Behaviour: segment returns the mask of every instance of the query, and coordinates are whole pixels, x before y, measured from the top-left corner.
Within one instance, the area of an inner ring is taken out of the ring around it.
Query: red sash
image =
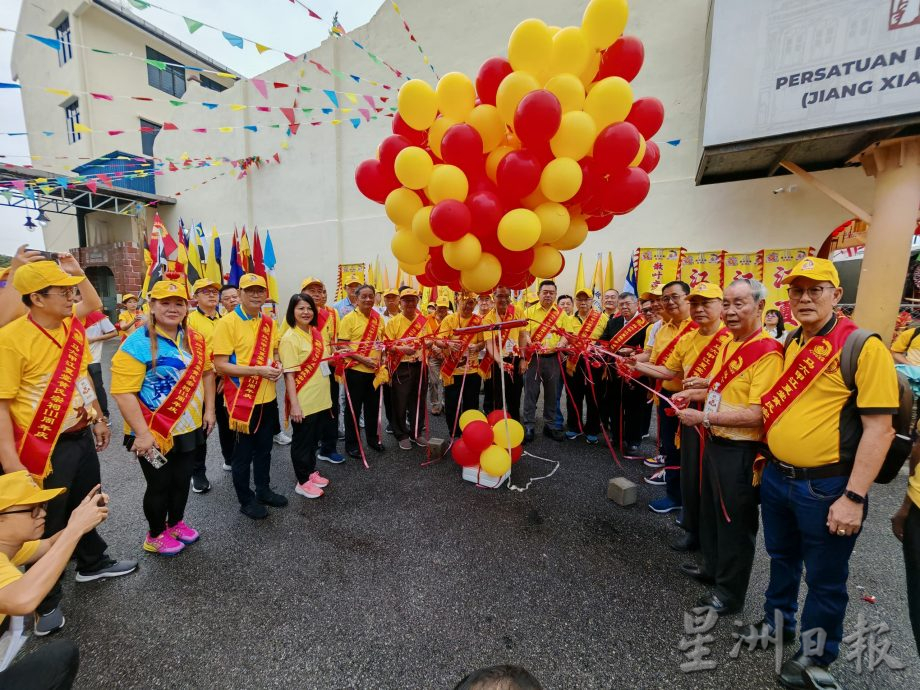
[[[582,323],[577,335],[578,340],[573,344],[577,352],[568,355],[566,362],[566,369],[571,376],[574,372],[579,358],[585,349],[585,340],[589,338],[600,320],[601,313],[592,309]]]
[[[238,387],[231,377],[225,376],[224,393],[228,411],[230,429],[242,433],[249,433],[250,420],[262,379],[258,376],[248,376],[241,379]],[[248,365],[252,367],[268,365],[271,354],[272,339],[271,335],[272,323],[271,319],[263,314],[260,318],[260,322],[256,335],[253,352]]]
[[[560,309],[554,305],[544,318],[542,322],[533,333],[530,339],[532,344],[540,344],[544,338],[548,335],[550,331],[555,325],[562,313]]]
[[[762,358],[772,353],[782,354],[782,344],[769,336],[742,344],[732,357],[724,363],[719,371],[714,377],[710,384],[710,390],[722,391],[739,375]]]
[[[311,328],[312,344],[311,352],[301,364],[299,369],[294,377],[295,391],[300,392],[312,378],[318,370],[323,359],[324,349],[324,345],[320,329],[316,327]],[[285,395],[285,420],[289,419],[291,405],[288,397]]]
[[[317,326],[321,331],[324,327],[330,315],[330,310],[327,308],[321,308],[317,310]]]
[[[491,367],[495,359],[486,352],[480,363],[480,372],[482,376],[487,377],[491,375]],[[504,356],[504,349],[512,329],[508,328],[500,330],[500,343],[499,352]],[[496,323],[500,323],[503,321],[510,321],[514,319],[514,305],[509,305],[506,311],[505,317],[500,321],[496,311]]]
[[[138,398],[145,420],[161,451],[165,454],[173,447],[172,430],[190,405],[201,382],[206,361],[206,342],[203,336],[188,328],[186,334],[192,358],[181,377],[167,397],[153,412]]]
[[[355,350],[355,353],[368,358],[371,354],[378,335],[380,324],[382,318],[378,312],[371,310],[368,318],[368,322],[358,346]],[[345,369],[357,366],[358,362],[350,358],[345,365]]]
[[[86,346],[85,330],[78,318],[72,318],[70,328],[63,346],[60,359],[35,410],[35,414],[26,431],[13,424],[14,438],[21,461],[31,474],[43,479],[51,473],[50,459],[75,394],[77,381]]]
[[[685,378],[696,377],[703,378],[707,378],[713,370],[716,358],[723,344],[732,337],[728,327],[723,327],[714,335],[710,341],[699,354],[694,362],[688,370]]]
[[[88,328],[103,320],[107,318],[107,317],[103,312],[99,311],[93,311],[82,321],[84,328]]]
[[[607,349],[615,353],[624,347],[626,343],[648,324],[643,315],[639,314],[632,319],[616,334],[611,339],[608,344]]]
[[[427,318],[419,313],[416,318],[403,333],[398,339],[412,339],[419,335],[427,322]],[[405,355],[401,353],[395,352],[388,355],[388,367],[391,372],[395,372]]]
[[[451,378],[458,364],[464,355],[476,333],[466,333],[461,336],[460,340],[461,346],[460,350],[456,352],[450,351],[445,357],[441,370],[442,379],[446,381]],[[467,327],[479,326],[482,322],[482,317],[477,314],[473,314],[468,322]],[[458,326],[460,323],[458,314]]]
[[[661,351],[651,364],[655,365],[664,364],[667,360],[681,338],[688,333],[699,328],[699,326],[691,320],[685,327],[678,332],[675,336]]]
[[[771,427],[805,390],[809,388],[831,364],[839,359],[839,355],[847,338],[857,327],[851,320],[840,317],[831,332],[825,336],[813,336],[803,348],[773,386],[762,398],[762,405],[764,417],[764,434],[768,432]]]

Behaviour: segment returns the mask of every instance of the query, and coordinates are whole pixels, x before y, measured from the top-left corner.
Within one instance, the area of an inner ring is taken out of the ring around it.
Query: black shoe
[[[378,452],[384,452],[385,448],[383,444],[379,442],[375,442],[371,443],[367,443],[368,447]]]
[[[797,655],[783,664],[777,679],[783,687],[796,690],[814,687],[823,688],[832,688],[839,687],[823,665],[814,658]],[[814,681],[819,678],[823,681],[821,685],[814,685]],[[806,678],[806,674],[811,677],[811,684]],[[826,682],[829,678],[830,684]]]
[[[279,508],[284,507],[288,505],[288,499],[282,495],[274,492],[270,489],[256,491],[256,500],[261,504]]]
[[[359,449],[352,449],[350,450],[346,450],[346,453],[352,458],[361,460],[363,458]]]
[[[689,533],[685,533],[670,543],[670,548],[679,552],[691,552],[699,550],[700,546],[699,542],[696,536]]]
[[[212,488],[206,476],[192,476],[192,491],[196,493],[206,493]]]
[[[749,624],[735,630],[738,636],[745,639],[758,639],[763,640],[768,644],[775,644],[775,635],[772,624],[765,619],[755,624]],[[782,640],[784,644],[791,644],[795,639],[795,630],[782,629]]]
[[[639,445],[631,445],[626,446],[624,450],[625,456],[633,458],[641,457],[641,450]]]
[[[679,570],[684,574],[704,584],[714,584],[714,577],[703,571],[701,567],[693,563],[683,563],[679,566]]]
[[[557,429],[551,427],[543,426],[543,435],[550,438],[555,441],[560,442],[565,440],[565,436],[563,432]]]
[[[698,601],[698,605],[704,607],[712,608],[716,614],[720,616],[734,614],[741,610],[739,607],[733,607],[724,602],[714,593],[711,593],[702,597]]]
[[[252,502],[241,506],[240,511],[242,513],[248,517],[256,520],[265,519],[269,513],[266,507],[255,502]]]
[[[526,428],[523,443],[524,444],[532,443],[534,440],[534,430],[531,428]]]

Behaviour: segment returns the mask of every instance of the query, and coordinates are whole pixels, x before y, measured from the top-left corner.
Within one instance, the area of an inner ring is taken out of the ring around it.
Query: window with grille
[[[75,125],[80,124],[79,100],[75,100],[64,106],[68,140],[68,143],[72,144],[81,139],[81,134],[75,130]]]
[[[147,156],[153,157],[153,152],[154,142],[161,129],[161,125],[148,121],[144,119],[140,119],[142,149],[142,153]]]
[[[58,51],[59,63],[62,66],[72,58],[71,31],[69,21],[69,17],[65,17],[55,28],[56,38],[59,43]]]
[[[204,75],[200,75],[200,82],[202,87],[218,92],[222,92],[227,89],[225,86],[214,80],[209,78]]]
[[[185,68],[176,63],[180,62],[147,46],[146,51],[147,60],[154,60],[159,62],[166,63],[164,69],[160,69],[159,66],[148,64],[147,68],[149,85],[178,98],[183,96],[186,90]]]

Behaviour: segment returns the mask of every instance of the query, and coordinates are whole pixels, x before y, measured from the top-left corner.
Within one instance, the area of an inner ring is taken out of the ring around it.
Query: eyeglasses
[[[824,291],[830,289],[830,290],[837,289],[833,286],[825,286],[812,286],[808,288],[804,288],[793,286],[788,288],[787,290],[790,300],[799,301],[806,293],[811,301],[815,301],[821,298]]]
[[[651,308],[644,308],[640,310],[640,311],[645,314],[649,314],[653,313],[654,310]]]
[[[74,297],[75,291],[73,287],[69,287],[65,288],[61,288],[61,291],[59,292],[52,291],[50,288],[45,291],[38,292],[37,294],[44,296],[53,295],[57,295],[69,299]]]
[[[41,512],[46,510],[47,506],[47,503],[41,503],[28,507],[15,510],[9,510],[0,512],[0,515],[7,515],[21,513],[31,513],[34,518],[40,517]]]
[[[670,302],[679,303],[684,296],[685,295],[679,294],[674,295],[663,295],[659,298],[663,302]]]

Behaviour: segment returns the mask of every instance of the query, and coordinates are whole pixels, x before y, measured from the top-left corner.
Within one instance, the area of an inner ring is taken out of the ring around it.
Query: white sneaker
[[[291,436],[287,435],[285,432],[281,431],[273,437],[274,444],[275,443],[283,446],[291,444],[292,440]]]
[[[324,493],[323,489],[313,484],[309,481],[295,485],[295,493],[309,499],[320,498]]]
[[[228,472],[232,471],[232,465],[225,462],[224,462],[222,466],[223,470]]]

